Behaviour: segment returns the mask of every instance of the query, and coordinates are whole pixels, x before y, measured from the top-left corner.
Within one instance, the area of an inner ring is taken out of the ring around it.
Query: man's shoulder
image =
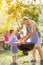
[[[38,29],[38,24],[33,20],[29,20],[31,25],[34,26],[36,26]]]
[[[36,24],[37,26],[37,23],[33,20],[29,20],[31,24]]]

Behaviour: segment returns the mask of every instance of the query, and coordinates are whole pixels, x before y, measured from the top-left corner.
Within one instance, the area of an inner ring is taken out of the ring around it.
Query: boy
[[[16,60],[18,51],[17,44],[15,43],[17,40],[17,36],[15,34],[14,30],[10,30],[10,36],[9,41],[11,45],[11,49],[12,53],[13,63],[10,65],[17,65],[17,64]]]

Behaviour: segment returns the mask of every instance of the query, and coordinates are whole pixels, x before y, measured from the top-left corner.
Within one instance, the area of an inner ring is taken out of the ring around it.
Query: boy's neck
[[[12,36],[16,35],[14,34],[10,35]]]

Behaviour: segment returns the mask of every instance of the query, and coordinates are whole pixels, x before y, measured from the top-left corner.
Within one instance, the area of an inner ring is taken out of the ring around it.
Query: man
[[[32,60],[32,62],[36,62],[36,48],[37,48],[37,50],[38,50],[41,60],[40,60],[41,64],[43,64],[43,57],[42,57],[43,55],[42,55],[42,50],[41,50],[41,47],[39,45],[37,46],[38,43],[37,42],[38,42],[38,39],[37,38],[35,39],[34,37],[35,37],[33,33],[36,32],[36,28],[34,27],[34,23],[31,20],[30,21],[27,18],[23,18],[22,22],[26,27],[28,29],[27,33],[24,39],[23,39],[23,43],[26,42],[28,40],[28,38],[30,38],[31,42],[34,42],[35,43],[35,46],[33,50],[33,57],[34,57],[34,60]],[[33,41],[33,38],[34,38],[34,41]],[[35,30],[33,31],[33,29]],[[35,24],[35,25],[37,25]],[[36,35],[37,36],[37,35]],[[37,43],[37,44],[36,43]]]

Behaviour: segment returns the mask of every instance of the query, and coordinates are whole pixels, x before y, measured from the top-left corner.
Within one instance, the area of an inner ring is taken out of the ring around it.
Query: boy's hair
[[[11,33],[15,30],[10,30],[10,34]]]

